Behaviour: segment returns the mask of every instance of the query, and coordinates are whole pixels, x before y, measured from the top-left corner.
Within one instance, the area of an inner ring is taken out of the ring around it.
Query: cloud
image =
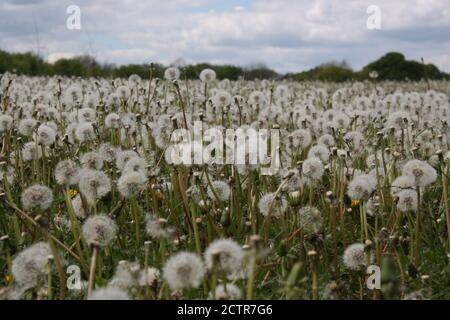
[[[137,63],[153,61],[168,63],[182,57],[191,62],[231,63],[243,66],[261,62],[282,72],[302,70],[330,60],[346,59],[354,68],[358,68],[389,51],[401,51],[409,58],[423,58],[450,72],[450,62],[445,54],[450,47],[450,0],[344,0],[340,1],[326,0],[177,0],[163,1],[155,0],[143,1],[135,0],[115,1],[109,0],[97,1],[79,0],[82,30],[66,30],[66,9],[73,1],[27,0],[15,1],[9,0],[0,4],[0,48],[15,51],[33,50],[45,55],[50,60],[62,54],[94,54],[100,61],[114,63]],[[366,29],[367,7],[373,4],[381,8],[381,30],[370,30]]]

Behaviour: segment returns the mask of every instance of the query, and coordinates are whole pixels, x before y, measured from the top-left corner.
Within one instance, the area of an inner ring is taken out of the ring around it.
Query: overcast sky
[[[450,72],[450,0],[186,0],[80,0],[76,1],[56,0],[0,0],[0,48],[9,51],[35,51],[51,62],[59,58],[82,54],[93,54],[99,61],[119,64],[128,63],[140,63],[153,61],[168,64],[179,58],[183,58],[188,62],[228,63],[243,66],[262,63],[281,72],[292,72],[305,70],[327,61],[346,59],[354,69],[358,69],[389,51],[400,51],[409,59],[424,57],[426,62],[434,63],[443,70]],[[74,4],[81,8],[81,30],[70,30],[66,28],[67,7]],[[381,30],[367,30],[366,23],[369,16],[366,12],[368,5],[378,5],[381,10]]]

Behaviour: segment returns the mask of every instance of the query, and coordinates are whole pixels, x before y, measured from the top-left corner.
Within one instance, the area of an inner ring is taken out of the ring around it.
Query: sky
[[[391,50],[401,52],[409,59],[419,60],[422,56],[427,62],[436,64],[442,70],[450,72],[450,0],[184,0],[72,0],[0,0],[0,49],[16,52],[32,51],[41,55],[51,63],[60,58],[83,54],[93,55],[99,62],[120,64],[158,62],[168,65],[181,58],[188,63],[204,62],[248,66],[262,63],[280,72],[296,72],[309,69],[325,62],[346,60],[353,69],[357,70]],[[66,11],[69,5],[77,5],[80,9],[81,29],[69,30],[66,23],[70,15]],[[367,29],[367,21],[374,14],[366,9],[371,5],[376,5],[380,10],[380,29]]]

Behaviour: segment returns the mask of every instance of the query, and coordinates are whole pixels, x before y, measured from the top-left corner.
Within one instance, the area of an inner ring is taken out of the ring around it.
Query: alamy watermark
[[[165,152],[165,158],[168,163],[176,165],[211,165],[215,164],[222,165],[226,164],[241,165],[258,165],[262,175],[272,175],[276,173],[280,166],[279,148],[280,140],[279,129],[260,129],[248,128],[228,129],[210,128],[203,131],[204,125],[201,121],[194,121],[193,132],[183,129],[178,129],[173,132],[171,136],[170,143]]]
[[[366,282],[366,285],[369,290],[380,289],[381,289],[381,270],[379,266],[375,265],[369,265],[366,270],[366,274],[368,275]]]
[[[366,12],[369,16],[366,21],[366,25],[367,29],[372,30],[380,30],[381,28],[381,8],[377,5],[370,5],[369,7],[368,5]]]
[[[81,10],[79,6],[75,5],[71,5],[67,7],[66,12],[69,16],[67,17],[66,24],[67,29],[72,30],[80,30],[81,28]]]

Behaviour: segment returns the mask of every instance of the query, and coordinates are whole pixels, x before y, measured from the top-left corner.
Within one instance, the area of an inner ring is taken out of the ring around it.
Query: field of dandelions
[[[53,77],[28,77],[5,73],[0,79],[0,299],[389,299],[450,299],[450,229],[448,189],[450,152],[450,84],[446,82],[395,82],[315,83],[280,81],[218,81],[213,70],[205,69],[196,81],[183,79],[183,73],[175,68],[168,68],[163,79],[142,79],[135,74],[126,79],[90,79]],[[164,153],[176,128],[192,128],[193,121],[202,121],[204,128],[278,129],[280,134],[279,152],[282,165],[274,175],[262,175],[259,165],[173,165],[167,162]],[[370,275],[366,270],[372,264],[381,269],[381,288],[377,291],[367,285]]]

